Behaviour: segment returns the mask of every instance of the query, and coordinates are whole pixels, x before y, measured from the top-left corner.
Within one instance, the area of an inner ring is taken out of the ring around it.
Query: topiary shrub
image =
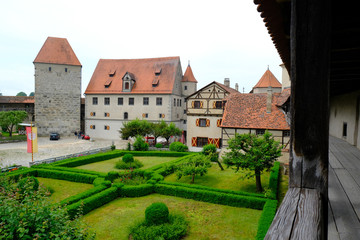
[[[126,163],[129,163],[134,162],[134,158],[132,154],[126,154],[122,157],[122,161]]]
[[[133,162],[131,162],[127,163],[122,160],[121,160],[117,162],[116,163],[115,167],[118,169],[136,169],[140,168],[144,166],[143,163],[141,163],[138,159],[134,159]]]
[[[137,136],[135,141],[133,145],[135,151],[147,151],[149,148],[149,144],[145,142],[144,138],[141,136]]]
[[[29,177],[22,178],[18,183],[17,186],[22,194],[24,192],[27,190],[33,191],[37,191],[39,188],[39,183],[38,179],[33,176],[29,176]]]
[[[171,143],[169,147],[170,151],[180,152],[184,152],[188,150],[188,147],[187,146],[180,142],[175,142]]]
[[[169,221],[169,212],[168,208],[165,204],[161,202],[151,204],[149,207],[146,208],[145,213],[145,220],[147,225],[149,226],[153,225],[157,225],[165,223]]]
[[[164,146],[160,143],[158,143],[154,146],[157,148],[162,148]]]
[[[108,172],[108,173],[105,179],[110,181],[112,182],[115,180],[113,179],[119,178],[120,174],[119,176],[119,172],[115,171],[112,171]]]

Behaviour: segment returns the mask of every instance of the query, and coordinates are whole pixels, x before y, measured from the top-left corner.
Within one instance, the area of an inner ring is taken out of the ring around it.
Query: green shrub
[[[145,142],[144,138],[141,136],[137,136],[135,141],[133,145],[135,151],[147,151],[149,148],[149,144]]]
[[[39,188],[39,183],[38,179],[33,176],[29,176],[24,178],[23,178],[18,182],[17,187],[18,187],[20,192],[22,193],[26,191],[37,191]]]
[[[271,191],[269,195],[269,198],[273,199],[277,199],[278,190],[279,182],[280,163],[281,162],[275,162],[274,165],[271,170],[269,181],[269,190]]]
[[[37,169],[37,176],[40,177],[57,179],[66,180],[76,182],[87,183],[92,184],[93,182],[97,177],[98,176],[88,174],[84,174],[69,172],[55,170],[49,169]]]
[[[170,214],[169,217],[169,222],[164,224],[159,225],[147,226],[145,222],[141,222],[137,224],[130,229],[130,234],[133,240],[177,240],[181,239],[186,235],[188,224],[184,217],[180,215]]]
[[[116,146],[115,145],[111,145],[111,149],[113,152],[116,148]]]
[[[111,185],[111,181],[105,180],[105,178],[96,178],[93,182],[93,184],[95,187],[100,185],[102,184],[108,187],[112,186]]]
[[[157,225],[165,223],[169,221],[169,210],[165,203],[159,202],[152,203],[152,204],[146,208],[145,213],[145,220],[148,226],[155,225]]]
[[[275,200],[268,200],[264,206],[263,210],[258,223],[258,228],[256,238],[256,240],[260,240],[264,239],[265,236],[275,216],[277,207],[277,201]]]
[[[158,143],[154,146],[157,148],[162,148],[164,146],[160,143]]]
[[[120,190],[120,196],[125,197],[139,197],[148,195],[154,192],[154,186],[151,184],[143,184],[134,186],[124,185]]]
[[[106,175],[106,173],[102,173],[94,171],[89,170],[72,168],[68,167],[64,167],[56,166],[49,164],[42,164],[38,165],[35,165],[30,168],[33,168],[40,169],[38,168],[45,169],[57,170],[62,171],[71,172],[83,174],[87,174],[94,175],[98,177],[103,177],[103,179]]]
[[[122,161],[126,163],[129,163],[134,162],[134,158],[132,154],[126,154],[122,157]]]
[[[23,178],[29,176],[37,176],[37,170],[35,169],[29,168],[25,168],[21,170],[17,170],[9,173],[5,173],[1,176],[6,176],[11,180],[15,181],[16,182],[21,178]]]
[[[131,143],[129,141],[127,144],[127,150],[130,151],[131,151]]]
[[[180,142],[175,142],[171,143],[169,147],[170,151],[180,152],[184,152],[188,150],[188,147],[187,146]]]
[[[108,172],[108,173],[105,179],[110,181],[112,182],[117,178],[119,178],[120,174],[119,176],[119,172],[115,171],[112,171]]]
[[[210,155],[210,160],[213,162],[217,162],[218,160],[217,148],[216,147],[214,144],[208,144],[204,146],[203,147],[202,151],[201,153],[208,156]]]
[[[110,187],[104,184],[101,184],[93,188],[87,190],[78,194],[67,198],[63,200],[58,204],[61,205],[69,205],[77,202],[81,200],[89,197],[95,194],[103,191],[108,188]]]
[[[121,160],[117,162],[116,163],[115,167],[118,169],[136,169],[140,168],[144,166],[138,159],[134,159],[134,161],[133,162],[125,163],[125,162]]]

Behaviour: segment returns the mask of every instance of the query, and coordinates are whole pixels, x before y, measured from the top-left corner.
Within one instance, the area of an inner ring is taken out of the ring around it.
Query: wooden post
[[[291,50],[291,126],[290,160],[290,175],[289,188],[312,189],[319,191],[321,198],[323,208],[321,213],[322,227],[321,225],[323,239],[327,239],[327,204],[328,196],[327,192],[328,186],[328,148],[329,126],[329,76],[330,32],[330,1],[324,0],[313,1],[299,0],[293,0],[291,10],[291,40],[290,44]]]

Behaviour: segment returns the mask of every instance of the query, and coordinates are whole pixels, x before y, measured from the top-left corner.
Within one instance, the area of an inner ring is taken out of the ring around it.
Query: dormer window
[[[108,79],[105,83],[105,85],[104,83],[105,88],[109,88],[112,82],[112,79]]]
[[[126,74],[124,75],[122,79],[123,81],[123,92],[131,92],[132,88],[134,87],[135,83],[136,82],[135,77],[132,73],[126,72]]]
[[[161,67],[157,67],[155,70],[155,76],[159,76],[161,73],[162,68]]]
[[[114,77],[114,76],[116,72],[115,70],[110,70],[109,73],[109,77]]]
[[[130,85],[129,82],[125,82],[125,87],[124,88],[125,90],[129,90],[130,89]]]

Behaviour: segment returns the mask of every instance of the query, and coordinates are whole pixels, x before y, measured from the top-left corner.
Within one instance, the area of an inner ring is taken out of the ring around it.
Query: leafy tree
[[[30,96],[34,96],[35,94],[36,93],[32,92],[28,95]]]
[[[220,161],[219,160],[219,154],[218,154],[216,146],[213,144],[208,144],[204,146],[202,150],[202,154],[209,156],[211,162],[216,162],[219,166],[221,170],[225,170],[224,169]]]
[[[18,92],[16,96],[26,96],[28,95],[24,92],[19,92],[19,94]]]
[[[13,127],[20,123],[25,119],[27,118],[27,113],[24,111],[4,111],[0,112],[0,126],[8,131],[10,138],[12,135]]]
[[[255,176],[256,180],[256,188],[258,193],[263,191],[261,183],[261,175],[264,170],[268,170],[272,167],[274,162],[281,154],[281,147],[279,143],[273,139],[271,134],[267,130],[263,136],[259,136],[252,134],[236,134],[234,138],[233,138],[228,141],[230,152],[227,152],[223,158],[226,165],[235,167],[236,173],[240,168],[249,170],[254,172],[247,175],[249,178]]]
[[[131,121],[123,123],[123,128],[120,129],[120,133],[122,134],[122,139],[127,139],[130,137],[134,137],[138,135],[143,136],[144,136],[150,133],[151,131],[151,126],[149,122],[145,120],[142,120],[136,119]]]
[[[190,157],[183,163],[178,166],[176,172],[178,180],[179,179],[183,176],[191,176],[192,178],[191,183],[194,183],[195,177],[197,175],[204,176],[202,175],[206,174],[211,165],[209,158],[202,154],[197,154],[195,155]]]
[[[34,185],[31,179],[23,181],[20,192],[19,186],[18,186],[4,177],[0,177],[0,227],[1,239],[94,239],[95,235],[89,232],[86,226],[77,219],[71,221],[65,208],[51,202],[48,197],[49,193],[42,188],[38,190],[34,189]]]
[[[157,142],[157,138],[161,136],[162,136],[164,129],[168,126],[165,122],[165,121],[162,120],[161,122],[157,123],[150,123],[151,125],[151,133],[154,137],[155,139],[155,146]]]
[[[169,140],[171,136],[179,136],[183,133],[182,132],[179,128],[178,129],[174,123],[170,123],[167,127],[163,129],[162,133],[162,137],[164,137],[167,141],[168,144],[169,142]]]

